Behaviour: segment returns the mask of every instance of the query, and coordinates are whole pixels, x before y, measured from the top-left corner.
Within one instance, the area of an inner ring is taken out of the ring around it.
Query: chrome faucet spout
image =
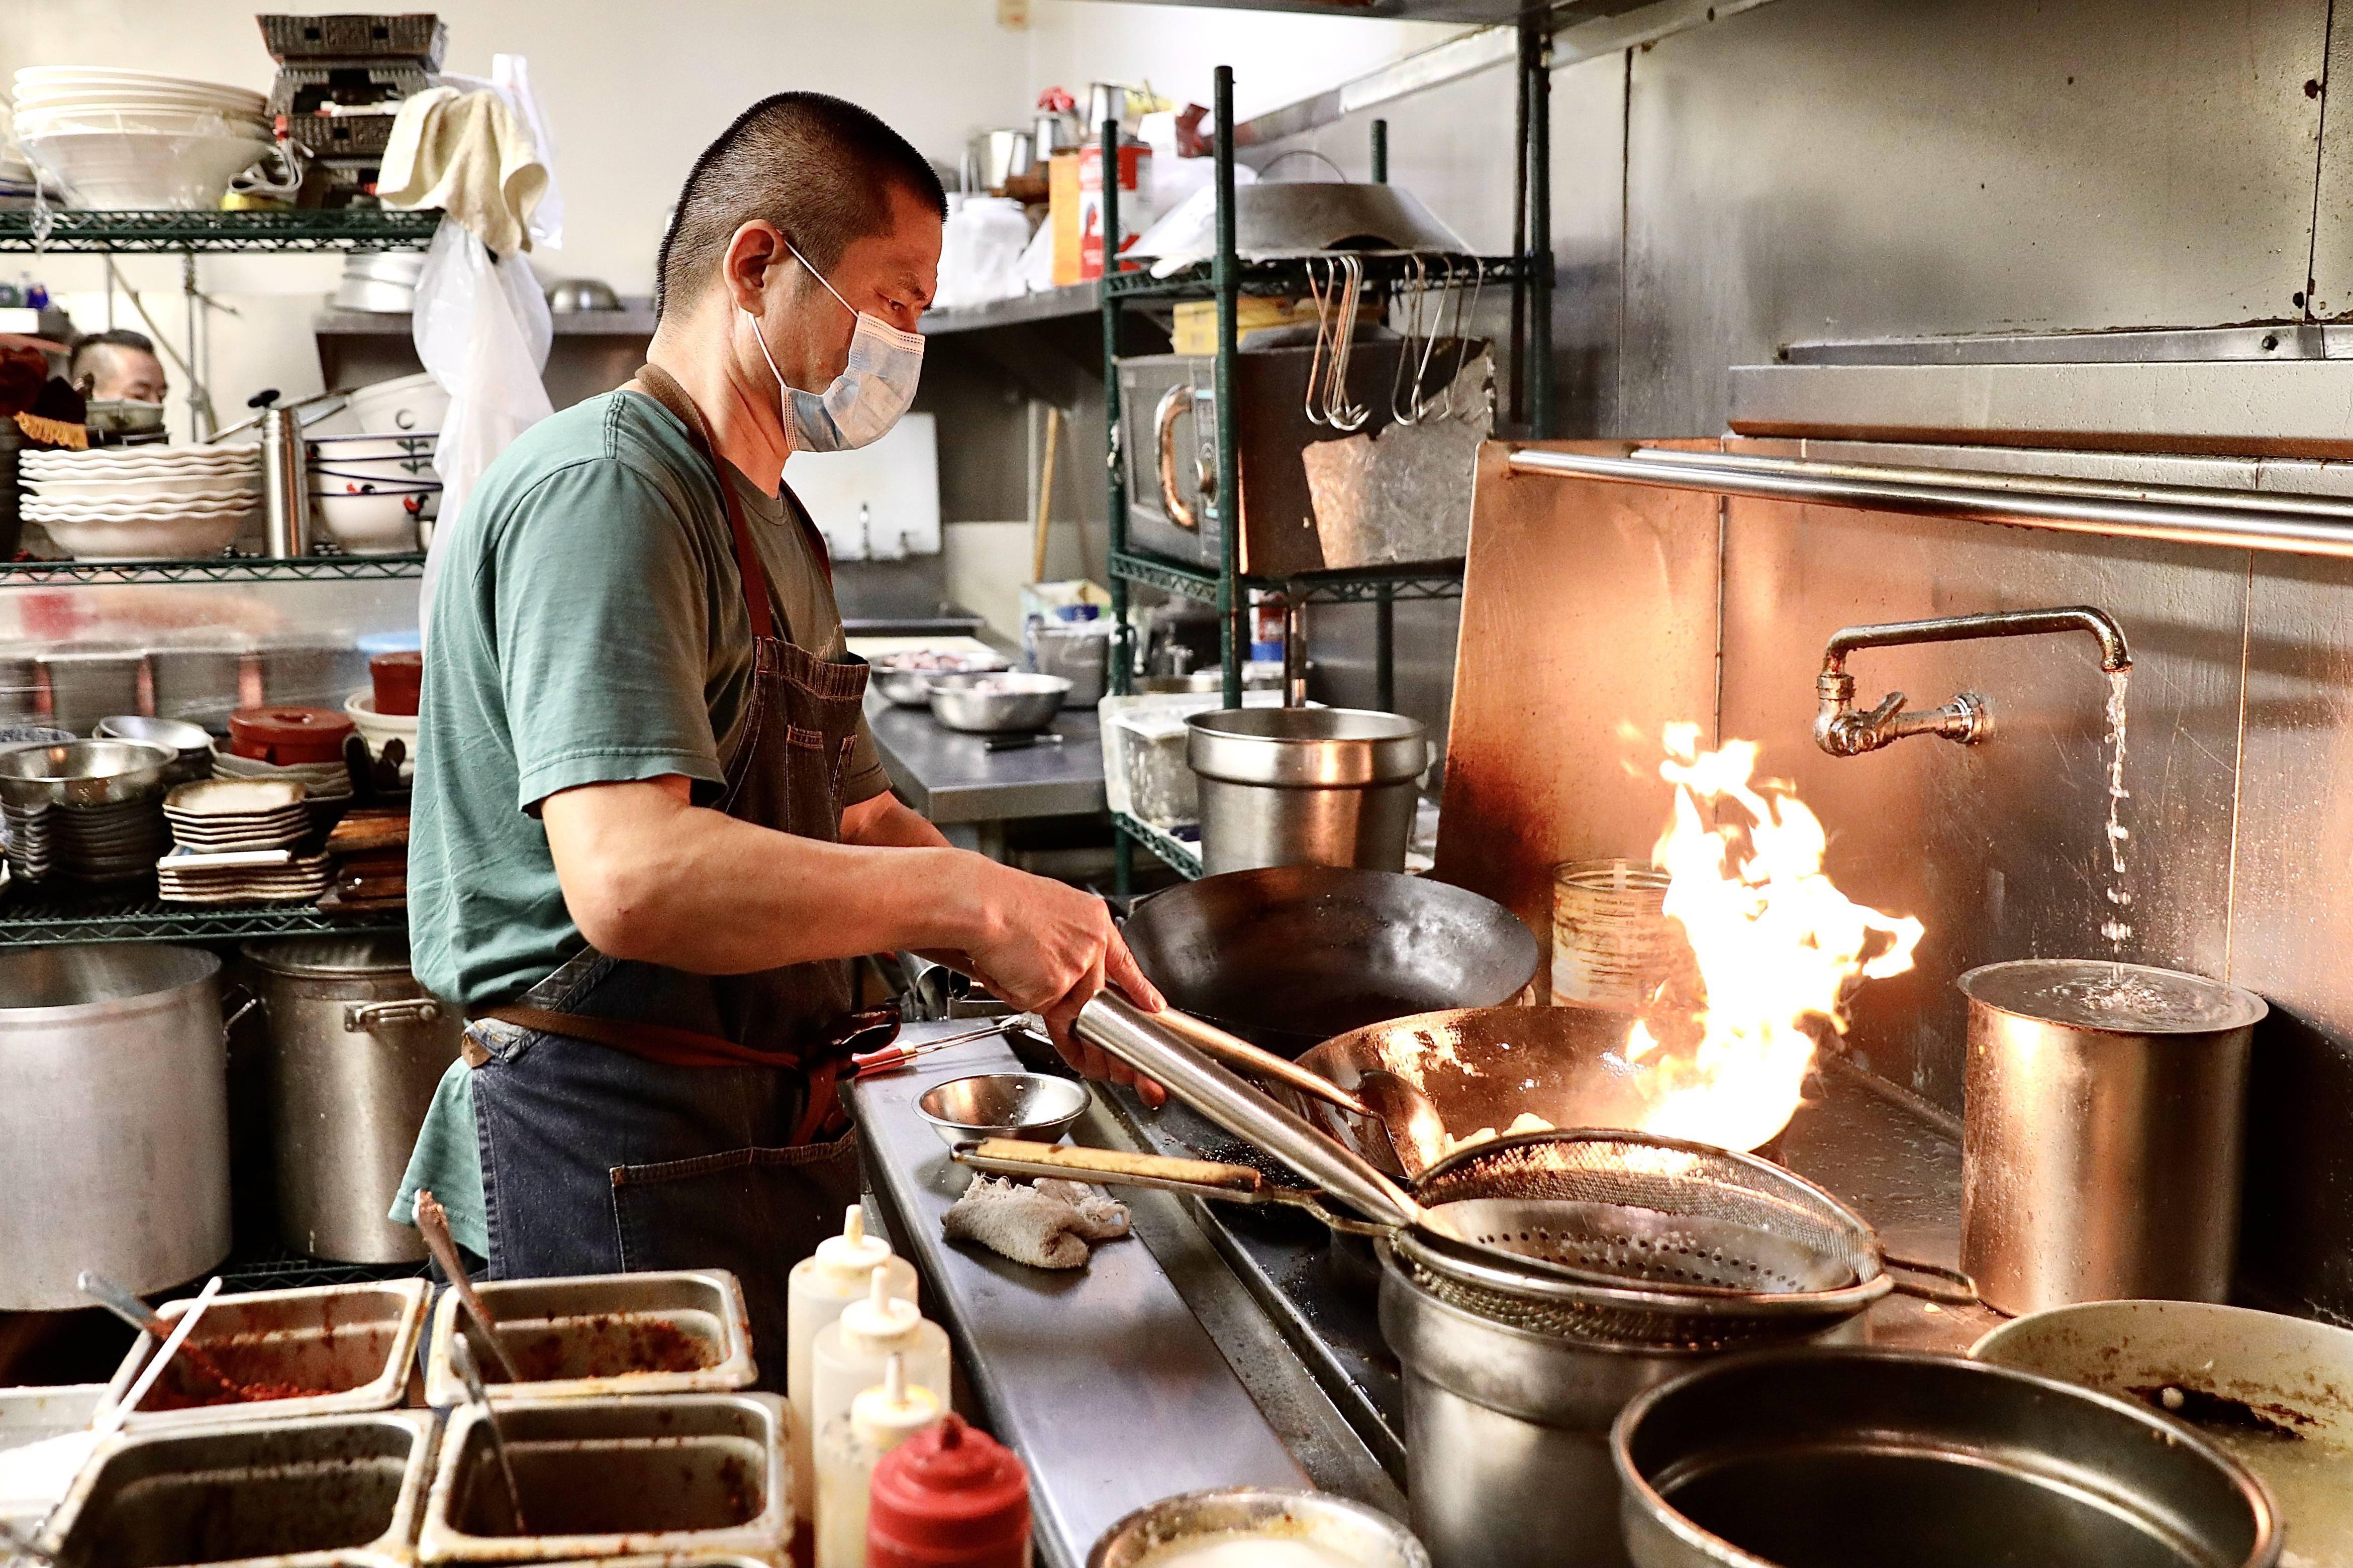
[[[1813,731],[1819,746],[1831,755],[1853,756],[1877,750],[1911,734],[1934,733],[1963,744],[1979,742],[1990,733],[1991,711],[1984,696],[1965,691],[1939,708],[1915,712],[1904,711],[1905,693],[1891,693],[1867,712],[1853,708],[1856,682],[1844,668],[1849,656],[1864,648],[2082,631],[2094,637],[2101,646],[2103,669],[2112,674],[2129,669],[2132,662],[2126,636],[2114,618],[2096,607],[2081,605],[2022,611],[2002,612],[1843,628],[1829,638],[1818,683],[1819,710]]]

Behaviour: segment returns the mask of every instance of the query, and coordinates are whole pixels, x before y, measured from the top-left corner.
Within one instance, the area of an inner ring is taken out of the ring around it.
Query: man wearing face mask
[[[901,949],[943,952],[1016,1005],[1042,1012],[1075,1064],[1101,1075],[1114,1069],[1067,1036],[1070,1019],[1106,981],[1156,1007],[1100,899],[959,850],[890,794],[860,712],[867,669],[846,651],[821,538],[780,477],[788,452],[862,447],[888,430],[913,397],[923,346],[914,329],[934,287],[945,200],[926,160],[869,112],[820,94],[786,92],[754,105],[704,153],[687,179],[662,248],[650,362],[624,387],[541,421],[498,459],[451,528],[429,627],[408,878],[414,968],[427,989],[468,1009],[467,1058],[442,1088],[395,1215],[422,1184],[450,1208],[453,1231],[501,1278],[714,1266],[734,1269],[745,1286],[765,1367],[781,1376],[786,1274],[855,1200],[858,1175],[833,1087],[856,1037],[848,959]]]

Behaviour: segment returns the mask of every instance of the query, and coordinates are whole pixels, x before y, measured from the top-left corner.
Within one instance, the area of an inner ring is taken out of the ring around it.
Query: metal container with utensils
[[[1293,1057],[1333,1037],[1385,1020],[1446,1008],[1497,1006],[1514,999],[1532,980],[1539,960],[1535,937],[1510,910],[1464,889],[1398,872],[1303,865],[1228,872],[1183,884],[1137,902],[1123,931],[1143,971],[1176,1007],[1272,1051]]]
[[[1975,968],[1957,982],[1969,1001],[1963,1138],[1962,1267],[1978,1279],[1987,1302],[2014,1315],[2079,1301],[2137,1297],[2221,1301],[2229,1294],[2238,1220],[2248,1063],[2253,1027],[2268,1010],[2262,998],[2235,986],[2168,970],[2089,960],[2025,960]]]
[[[229,1249],[228,1115],[216,957],[198,950],[173,946],[93,944],[16,949],[0,953],[0,1310],[71,1310],[89,1304],[75,1284],[81,1270],[95,1270],[142,1293],[182,1283],[219,1263]]]
[[[1235,1486],[1163,1498],[1122,1518],[1093,1543],[1085,1568],[1139,1568],[1180,1558],[1190,1548],[1225,1547],[1236,1562],[1250,1542],[1297,1543],[1317,1550],[1316,1561],[1338,1568],[1430,1568],[1430,1556],[1406,1529],[1367,1506],[1332,1494]]]
[[[1417,780],[1429,761],[1426,726],[1400,714],[1346,709],[1244,709],[1196,715],[1188,720],[1187,761],[1199,780],[1204,869],[1208,875],[1270,866],[1316,864],[1402,872],[1417,801]]]
[[[415,1229],[385,1219],[390,1194],[397,1190],[435,1089],[460,1047],[463,1016],[426,994],[410,972],[406,941],[396,933],[369,933],[248,943],[243,953],[260,971],[259,994],[269,1020],[268,1077],[276,1155],[280,1233],[286,1244],[307,1255],[353,1262],[392,1263],[422,1260],[426,1251]]]
[[[220,1295],[211,1303],[190,1339],[226,1375],[240,1384],[301,1392],[280,1398],[195,1405],[190,1400],[214,1401],[221,1391],[216,1382],[174,1359],[125,1424],[130,1431],[183,1430],[231,1422],[362,1414],[392,1408],[404,1402],[417,1347],[423,1333],[432,1287],[422,1279]],[[153,1334],[140,1334],[108,1387],[110,1401],[125,1397],[159,1346]],[[163,1322],[175,1325],[188,1303],[174,1300],[156,1310]]]
[[[1908,1568],[1978,1568],[1995,1563],[2035,1563],[2041,1568],[2267,1568],[2280,1560],[2284,1542],[2273,1501],[2245,1468],[2213,1444],[2145,1407],[2053,1380],[1953,1357],[1880,1350],[1778,1351],[1719,1362],[1635,1398],[1619,1416],[1612,1436],[1628,1555],[1637,1568],[1806,1568],[1862,1561],[1902,1562]]]
[[[206,1563],[321,1568],[408,1563],[430,1471],[435,1416],[430,1411],[386,1411],[375,1414],[127,1435],[108,1441],[84,1468],[46,1533],[57,1568],[172,1568]]]
[[[792,1523],[785,1459],[786,1408],[774,1395],[733,1393],[556,1400],[501,1399],[498,1416],[532,1534],[515,1531],[479,1405],[461,1407],[448,1421],[416,1551],[421,1563],[529,1562],[663,1552],[679,1561],[733,1552],[765,1561],[781,1561]]]
[[[439,1408],[460,1405],[467,1394],[451,1356],[459,1333],[480,1348],[476,1359],[491,1386],[540,1399],[730,1391],[748,1387],[757,1376],[744,1300],[737,1279],[723,1269],[480,1281],[474,1287],[497,1325],[497,1339],[527,1383],[518,1388],[506,1383],[501,1358],[480,1344],[483,1331],[465,1314],[457,1291],[444,1292],[434,1319],[426,1360],[426,1402]]]

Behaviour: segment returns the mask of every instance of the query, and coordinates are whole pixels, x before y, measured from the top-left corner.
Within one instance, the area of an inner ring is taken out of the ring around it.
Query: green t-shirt
[[[711,472],[679,421],[649,395],[620,391],[592,398],[533,426],[494,463],[448,530],[427,631],[427,660],[419,722],[407,888],[413,969],[427,990],[469,1009],[510,1001],[585,946],[564,902],[537,805],[553,793],[578,785],[685,774],[702,803],[715,798],[751,692],[752,637],[723,504]],[[847,649],[824,563],[784,499],[766,497],[729,468],[770,582],[779,632],[819,657],[838,660]],[[843,796],[849,805],[880,795],[888,784],[862,723]]]

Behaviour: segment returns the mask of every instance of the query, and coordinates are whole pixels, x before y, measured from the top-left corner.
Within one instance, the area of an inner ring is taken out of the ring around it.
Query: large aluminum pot
[[[1378,1313],[1383,1335],[1403,1371],[1410,1522],[1438,1568],[1609,1568],[1625,1563],[1619,1521],[1619,1485],[1608,1447],[1611,1424],[1630,1398],[1700,1365],[1715,1352],[1567,1340],[1509,1326],[1446,1303],[1416,1283],[1384,1246]]]
[[[1610,1447],[1622,1485],[1626,1552],[1636,1568],[1802,1568],[1868,1561],[1935,1568],[2032,1563],[2040,1568],[2267,1568],[2279,1561],[2283,1542],[2272,1500],[2247,1469],[2206,1439],[2147,1408],[2063,1383],[1951,1356],[1858,1349],[1774,1351],[1725,1360],[1633,1399],[1618,1419]]]
[[[49,1310],[88,1306],[74,1282],[80,1270],[94,1270],[143,1294],[183,1282],[220,1263],[230,1247],[227,1092],[216,957],[191,948],[106,944],[47,947],[0,952],[0,1310]]]
[[[1969,1000],[1964,1126],[1961,1267],[1978,1280],[1985,1302],[2014,1316],[2085,1300],[2146,1297],[2219,1301],[2228,1297],[2238,1220],[2247,1075],[2253,1026],[2268,1010],[2261,998],[2240,988],[2173,971],[2087,960],[2026,960],[1974,968],[1957,982]]]
[[[1393,713],[1342,708],[1229,709],[1188,719],[1187,761],[1199,780],[1204,874],[1282,865],[1315,864],[1402,872],[1418,796],[1416,781],[1429,761],[1427,730],[1419,721]]]
[[[459,1050],[463,1016],[426,994],[411,975],[406,939],[392,932],[248,943],[244,953],[259,972],[259,992],[269,1018],[268,1069],[280,1236],[288,1245],[310,1256],[369,1264],[417,1261],[427,1255],[417,1232],[385,1218],[439,1079]]]

